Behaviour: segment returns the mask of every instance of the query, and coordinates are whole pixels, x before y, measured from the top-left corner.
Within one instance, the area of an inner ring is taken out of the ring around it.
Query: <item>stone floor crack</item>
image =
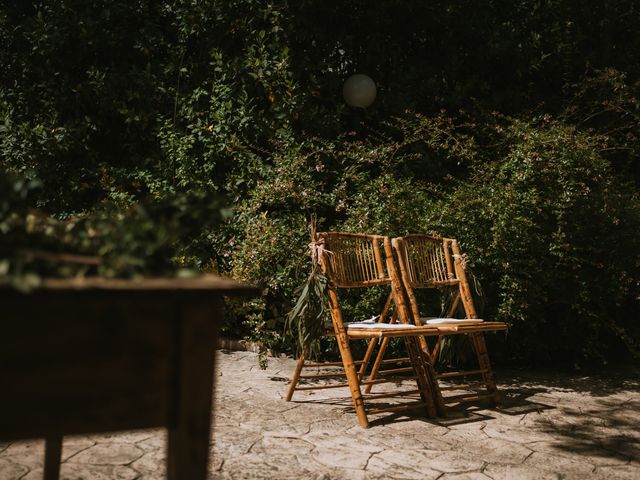
[[[128,463],[125,463],[124,465],[129,467],[132,468],[131,465],[135,462],[141,459],[146,453],[147,452],[142,451],[142,453],[136,458]],[[134,445],[135,447],[135,444]]]
[[[528,446],[524,448],[526,448],[530,451],[529,452],[525,457],[520,463],[520,465],[523,465],[526,461],[526,460],[532,456],[535,451],[528,447]]]
[[[28,470],[17,479],[19,480],[23,479],[31,473],[32,469],[29,467],[25,465],[21,465],[23,466]]]
[[[61,463],[65,463],[67,462],[79,454],[95,446],[96,445],[95,441],[94,443],[83,448],[74,453],[67,457],[63,459]]]
[[[254,446],[255,446],[265,438],[263,437],[262,437],[251,443],[251,444],[248,448],[244,453],[246,454],[251,452]]]
[[[362,469],[364,471],[366,471],[368,467],[368,465],[371,459],[374,455],[376,455],[382,451],[378,451],[380,452],[374,452],[369,455]]]

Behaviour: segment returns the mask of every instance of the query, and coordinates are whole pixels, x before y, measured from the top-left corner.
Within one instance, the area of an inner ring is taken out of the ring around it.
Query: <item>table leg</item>
[[[205,480],[207,476],[208,458],[212,409],[213,383],[215,352],[215,344],[218,326],[223,321],[223,306],[222,299],[218,298],[214,305],[189,303],[184,305],[180,322],[179,359],[173,415],[168,432],[168,443],[167,478],[171,480]]]
[[[53,435],[47,437],[45,441],[45,455],[44,476],[44,480],[58,480],[59,478],[62,449],[63,437],[60,435]]]

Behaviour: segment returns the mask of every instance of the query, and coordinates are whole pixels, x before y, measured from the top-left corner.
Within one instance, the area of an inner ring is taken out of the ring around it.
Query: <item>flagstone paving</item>
[[[371,429],[363,429],[358,426],[346,389],[297,392],[292,403],[282,399],[294,362],[286,358],[271,358],[267,370],[260,370],[255,353],[219,351],[215,408],[215,434],[211,444],[211,478],[232,479],[313,479],[317,480],[402,479],[478,480],[483,479],[640,479],[640,382],[638,369],[631,368],[623,374],[581,377],[562,375],[499,372],[497,378],[505,400],[504,410],[480,409],[440,422],[427,421],[418,415],[373,416]],[[162,479],[165,474],[165,433],[159,429],[64,438],[62,478],[70,480],[135,479]],[[23,441],[0,445],[0,480],[32,480],[42,478],[43,441]]]

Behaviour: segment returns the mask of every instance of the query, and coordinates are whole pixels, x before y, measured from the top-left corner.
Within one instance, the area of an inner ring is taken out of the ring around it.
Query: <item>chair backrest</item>
[[[433,235],[416,234],[394,239],[394,244],[400,261],[406,271],[404,277],[405,283],[407,280],[412,288],[433,288],[450,285],[454,285],[458,283],[453,257],[452,246],[454,240]]]
[[[327,232],[318,232],[315,241],[323,243],[323,252],[322,259],[324,271],[328,278],[336,287],[345,288],[366,287],[370,286],[390,284],[391,278],[386,267],[386,258],[382,255],[385,250],[385,241],[389,244],[389,239],[383,236],[349,233]]]
[[[400,323],[409,323],[410,313],[402,291],[402,281],[396,268],[393,250],[390,238],[385,236],[349,233],[327,232],[320,232],[311,236],[315,242],[314,255],[318,255],[323,270],[329,281],[328,289],[329,303],[335,330],[339,337],[344,338],[344,345],[348,345],[345,334],[341,309],[336,288],[347,288],[370,287],[385,285],[390,286],[390,294],[378,320],[383,322],[392,301],[395,306],[394,313]]]
[[[397,255],[400,273],[409,301],[414,319],[417,323],[420,317],[416,298],[412,289],[421,288],[436,288],[446,286],[457,286],[459,292],[447,315],[451,315],[457,307],[459,299],[462,302],[466,318],[478,318],[466,274],[465,265],[460,249],[456,240],[427,234],[415,234],[402,237],[394,238],[392,243]]]

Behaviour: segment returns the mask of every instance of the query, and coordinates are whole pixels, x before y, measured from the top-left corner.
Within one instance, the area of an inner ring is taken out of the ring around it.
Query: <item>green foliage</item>
[[[106,199],[121,201],[122,206],[149,194],[159,196],[179,188],[206,188],[211,191],[225,191],[223,178],[237,167],[249,163],[256,153],[263,156],[273,137],[287,131],[297,99],[284,35],[284,5],[251,1],[157,2],[70,2],[59,0],[42,4],[20,3],[0,6],[0,63],[3,72],[0,88],[0,165],[9,172],[28,174],[43,181],[40,203],[58,211],[83,211]]]
[[[508,342],[510,356],[530,359],[535,354],[539,359],[566,358],[580,364],[604,355],[617,337],[631,349],[637,349],[638,328],[634,317],[640,292],[640,242],[636,233],[640,227],[640,198],[629,183],[616,177],[607,161],[600,155],[601,143],[571,127],[555,122],[542,120],[531,122],[514,121],[503,133],[506,152],[505,159],[478,166],[468,182],[458,183],[452,194],[446,196],[430,214],[429,223],[446,234],[459,238],[491,291],[489,301],[493,318],[508,322],[511,326]]]
[[[38,284],[42,276],[63,277],[98,274],[108,277],[133,277],[147,275],[178,275],[193,274],[210,258],[210,253],[202,250],[202,241],[229,213],[219,198],[198,191],[167,196],[157,201],[149,200],[135,204],[125,211],[109,206],[84,215],[56,218],[30,207],[30,199],[40,187],[37,182],[19,177],[0,177],[0,280],[25,289]],[[65,262],[62,255],[70,253],[98,256],[101,262],[95,266]]]
[[[570,86],[568,90],[570,95],[562,115],[566,122],[575,125],[582,130],[587,132],[602,144],[600,154],[611,163],[615,170],[634,179],[637,186],[640,182],[640,147],[640,83],[637,79],[634,83],[625,72],[611,68],[595,71],[583,81]]]
[[[100,256],[102,263],[98,273],[105,276],[131,277],[146,275],[165,275],[174,274],[178,268],[192,269],[194,274],[212,257],[204,244],[208,235],[231,213],[220,199],[198,190],[191,192],[166,196],[159,200],[139,202],[123,212],[110,210],[96,212],[87,220],[88,228],[96,233],[98,247],[96,253]]]
[[[317,358],[320,351],[320,341],[325,332],[325,327],[329,318],[327,287],[328,280],[320,271],[318,266],[314,266],[305,284],[297,291],[298,299],[287,316],[285,327],[285,331],[295,339],[298,354],[305,352],[308,357]]]
[[[292,350],[291,338],[282,338],[288,313],[310,273],[308,224],[311,213],[318,213],[322,230],[365,231],[393,234],[415,231],[415,221],[423,216],[425,207],[434,202],[425,194],[431,187],[431,181],[439,180],[447,169],[464,169],[472,163],[475,153],[473,139],[457,129],[451,120],[443,116],[429,118],[420,115],[398,118],[382,126],[378,136],[362,142],[348,135],[332,141],[315,137],[282,141],[270,164],[252,172],[255,185],[235,208],[236,215],[226,231],[222,242],[226,268],[237,278],[258,283],[265,287],[263,303],[250,302],[250,309],[234,303],[232,307],[237,316],[248,318],[251,331],[261,333],[253,338],[280,349]],[[350,320],[361,320],[380,310],[386,298],[384,292],[375,290],[364,296],[354,294],[344,295],[345,316]],[[433,168],[418,175],[427,164]]]
[[[226,332],[262,342],[265,347],[292,350],[291,338],[282,334],[288,312],[309,273],[307,222],[313,212],[320,218],[320,229],[397,234],[434,231],[459,238],[486,290],[488,316],[512,324],[503,355],[526,360],[536,355],[575,362],[608,356],[624,348],[638,350],[635,318],[639,296],[638,231],[640,38],[637,27],[640,11],[632,0],[577,4],[569,1],[523,2],[415,2],[206,0],[114,1],[75,2],[54,0],[47,2],[3,2],[0,13],[0,277],[17,280],[36,276],[97,273],[83,268],[63,267],[14,254],[22,248],[102,255],[101,274],[127,276],[170,273],[181,267],[221,272],[262,286],[263,298],[230,302]],[[378,86],[378,99],[366,112],[346,108],[339,93],[345,78],[356,71],[371,74]],[[368,295],[345,295],[345,314],[356,320],[371,316],[384,300],[384,292],[372,290]],[[220,212],[226,204],[235,205],[233,218]],[[329,340],[321,342],[322,355],[334,348]]]
[[[243,277],[282,286],[283,297],[268,296],[261,315],[277,332],[284,321],[280,304],[291,305],[296,285],[303,285],[306,260],[305,217],[296,212],[314,208],[325,213],[320,229],[374,232],[392,235],[431,230],[460,240],[486,290],[487,317],[511,324],[510,334],[493,351],[519,361],[562,359],[579,365],[608,357],[621,346],[637,351],[638,329],[633,319],[640,293],[640,248],[636,233],[640,227],[640,200],[632,185],[618,178],[602,152],[606,145],[601,138],[547,117],[525,122],[499,116],[472,130],[445,119],[416,118],[395,119],[396,137],[369,138],[364,141],[321,142],[295,150],[274,178],[266,171],[268,189],[257,188],[244,205],[253,204],[244,240],[238,243],[233,263]],[[345,312],[349,319],[364,319],[380,309],[383,292],[364,297],[344,294]],[[459,167],[459,178],[414,174],[414,165],[437,165],[448,160],[448,172]],[[261,268],[250,274],[245,265]],[[272,253],[263,264],[265,249]],[[274,230],[284,221],[287,227]],[[313,189],[323,193],[313,196]]]
[[[157,122],[156,111],[166,109],[170,105],[161,87],[165,62],[156,61],[168,54],[161,38],[164,23],[161,9],[150,2],[70,2],[58,0],[37,4],[18,2],[4,3],[0,15],[0,61],[3,71],[0,93],[0,124],[3,131],[0,164],[10,171],[37,176],[43,183],[41,202],[56,209],[83,211],[105,196],[104,176],[111,177],[111,169],[130,166],[123,177],[117,176],[114,188],[134,195],[142,186],[132,185],[136,168],[152,166],[155,149],[149,134]]]
[[[326,0],[322,2],[304,0],[292,3],[296,41],[303,47],[294,51],[295,60],[308,68],[300,77],[317,91],[309,117],[315,117],[327,103],[326,99],[338,91],[346,75],[355,71],[371,72],[379,85],[380,97],[372,108],[378,112],[397,113],[406,110],[432,112],[442,107],[455,111],[477,102],[486,108],[512,114],[525,111],[542,103],[553,112],[562,107],[564,86],[580,82],[587,70],[613,68],[626,72],[635,82],[639,74],[640,37],[637,31],[640,11],[633,0],[606,0],[596,3],[550,0],[540,2],[489,0],[481,3],[440,1],[418,2],[391,0],[383,2]]]

